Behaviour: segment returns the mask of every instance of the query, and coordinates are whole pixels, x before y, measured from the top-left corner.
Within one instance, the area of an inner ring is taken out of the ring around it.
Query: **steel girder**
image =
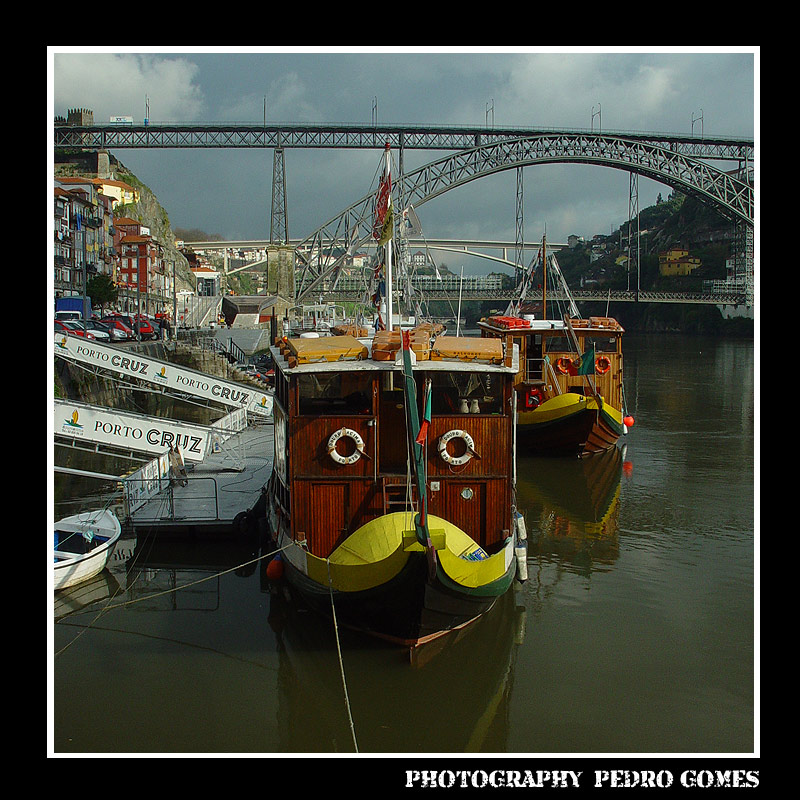
[[[624,169],[656,180],[710,202],[733,220],[740,219],[753,225],[753,186],[705,162],[649,143],[605,135],[572,135],[540,136],[501,142],[477,148],[441,159],[403,176],[403,186],[408,203],[417,206],[443,192],[482,176],[510,168],[547,163],[585,163]]]
[[[571,298],[577,302],[618,302],[667,303],[709,305],[745,305],[753,303],[744,292],[662,292],[627,290],[615,290],[603,292],[578,290],[571,292]],[[494,300],[506,302],[515,298],[515,290],[484,290],[466,289],[456,292],[446,290],[425,288],[425,299],[429,301],[457,300],[459,296],[464,300]],[[317,297],[327,301],[357,301],[362,299],[356,290],[335,288],[319,290]],[[548,300],[557,300],[568,302],[570,298],[561,290],[548,289]],[[542,294],[541,290],[530,290],[525,297],[527,301],[541,300]]]
[[[259,124],[136,124],[99,124],[88,126],[54,125],[54,145],[60,148],[111,149],[144,148],[353,148],[357,149],[372,148],[383,150],[387,142],[392,149],[463,150],[503,141],[542,136],[582,136],[585,132],[566,129],[484,128],[443,126],[373,125],[313,125],[295,124],[266,126]],[[641,141],[691,157],[752,163],[754,159],[754,144],[752,139],[731,137],[699,137],[649,132],[613,132],[606,133],[634,141]]]

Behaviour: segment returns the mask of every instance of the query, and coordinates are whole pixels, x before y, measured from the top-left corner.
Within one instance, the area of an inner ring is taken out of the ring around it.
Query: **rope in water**
[[[333,623],[340,669],[347,712],[351,733],[356,753],[359,752],[348,693],[338,632],[338,627],[330,573],[330,560],[326,558],[328,577],[329,593],[331,604]]]

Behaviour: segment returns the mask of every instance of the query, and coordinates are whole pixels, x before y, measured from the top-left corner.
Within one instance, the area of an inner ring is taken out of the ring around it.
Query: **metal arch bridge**
[[[400,177],[402,202],[417,205],[467,181],[509,168],[548,163],[585,163],[621,169],[648,177],[715,204],[726,216],[753,225],[753,189],[750,171],[754,160],[753,139],[713,138],[634,132],[594,132],[567,130],[506,128],[501,129],[395,126],[332,126],[310,125],[271,126],[243,125],[102,125],[80,126],[56,124],[54,128],[55,148],[108,149],[147,148],[359,148],[394,147],[401,152]],[[406,174],[402,167],[402,153],[408,149],[456,149],[456,153]],[[735,161],[745,180],[710,165],[710,160]]]
[[[399,148],[401,154],[406,149],[457,149],[455,153],[407,173],[401,169],[398,181],[401,207],[418,206],[443,193],[477,178],[514,168],[547,163],[584,163],[621,169],[656,180],[709,203],[734,222],[754,227],[754,195],[750,168],[754,159],[753,139],[689,137],[671,134],[507,128],[473,128],[392,126],[248,125],[103,125],[79,126],[56,124],[54,146],[90,149],[163,148],[310,148]],[[303,287],[296,300],[318,294],[325,280],[336,276],[347,254],[371,239],[373,197],[371,193],[319,228],[302,242],[300,249],[312,255],[308,259],[298,250],[300,265],[298,284]],[[746,180],[711,165],[709,160],[733,160],[739,163],[738,173]]]
[[[505,170],[538,164],[574,162],[608,166],[647,176],[713,205],[733,222],[743,223],[752,229],[754,217],[754,195],[749,170],[745,170],[746,181],[701,161],[652,144],[599,134],[561,134],[500,141],[447,156],[410,172],[401,173],[397,181],[402,207],[413,206],[417,208],[434,197],[478,178]],[[370,193],[322,226],[304,240],[296,251],[300,262],[298,301],[318,293],[328,278],[335,278],[346,257],[372,239],[374,193]]]

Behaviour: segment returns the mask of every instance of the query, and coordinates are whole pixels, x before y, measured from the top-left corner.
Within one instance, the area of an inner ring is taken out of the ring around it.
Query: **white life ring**
[[[470,460],[475,452],[474,447],[474,441],[470,435],[462,430],[454,429],[442,435],[439,440],[438,447],[439,453],[443,460],[449,464],[456,465],[461,465]],[[451,455],[447,449],[447,443],[451,440],[457,438],[463,439],[465,446],[465,451],[463,455],[456,457]]]
[[[334,461],[340,464],[352,464],[359,460],[364,450],[364,441],[357,431],[344,427],[331,434],[327,444],[328,453]],[[337,451],[336,446],[339,439],[344,437],[348,437],[354,441],[356,448],[350,456],[343,456]]]

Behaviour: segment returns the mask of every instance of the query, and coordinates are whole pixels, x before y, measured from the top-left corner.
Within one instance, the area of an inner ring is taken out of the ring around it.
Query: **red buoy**
[[[629,428],[633,427],[634,423],[634,417],[630,415],[628,415],[624,417],[623,421],[625,425]]]
[[[282,561],[279,556],[269,562],[267,566],[266,573],[268,579],[274,581],[280,580],[283,575],[283,571],[284,569]]]

